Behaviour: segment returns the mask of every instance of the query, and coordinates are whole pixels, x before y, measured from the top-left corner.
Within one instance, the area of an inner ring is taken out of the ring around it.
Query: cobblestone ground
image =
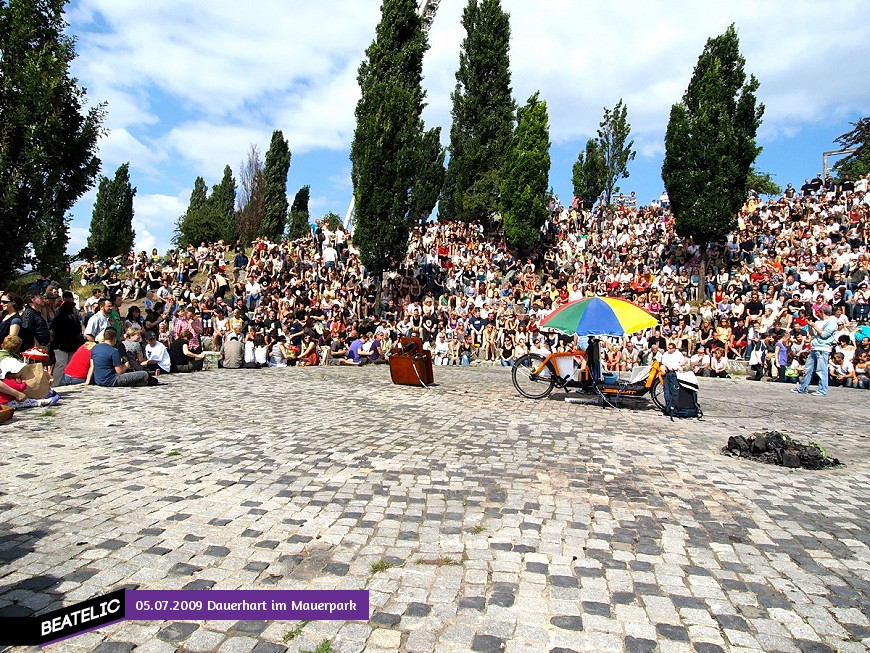
[[[327,639],[335,652],[374,651],[443,652],[698,651],[866,651],[870,647],[869,392],[834,388],[828,399],[794,395],[779,384],[702,380],[701,397],[706,419],[671,421],[650,407],[616,410],[566,403],[560,393],[541,401],[520,399],[511,385],[508,369],[436,369],[436,388],[393,387],[385,367],[217,371],[169,378],[167,386],[149,389],[68,388],[53,417],[26,410],[0,429],[0,615],[41,613],[122,587],[150,589],[370,589],[370,622],[124,622],[63,642],[56,650],[114,652],[214,651],[271,653],[312,650]],[[848,465],[829,471],[788,470],[719,455],[728,435],[773,428],[820,442]]]

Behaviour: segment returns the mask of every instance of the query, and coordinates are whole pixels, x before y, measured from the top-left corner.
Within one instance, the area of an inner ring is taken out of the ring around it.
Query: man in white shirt
[[[689,366],[692,372],[700,376],[708,376],[710,372],[710,364],[711,360],[703,345],[698,345],[696,352],[689,360]]]
[[[147,369],[159,372],[169,373],[171,368],[171,363],[168,350],[163,343],[160,342],[153,331],[149,331],[145,334],[146,346],[146,360],[141,364]]]
[[[676,349],[676,344],[672,342],[667,344],[667,350],[662,356],[662,365],[665,371],[682,372],[687,363],[686,359],[682,352]]]

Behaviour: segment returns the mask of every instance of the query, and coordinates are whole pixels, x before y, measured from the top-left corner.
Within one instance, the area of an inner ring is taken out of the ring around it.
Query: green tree
[[[751,168],[747,178],[747,185],[750,190],[754,190],[760,195],[774,196],[783,194],[782,187],[774,181],[770,173],[764,173],[759,171],[753,166]]]
[[[217,239],[220,227],[208,201],[207,188],[204,180],[201,176],[196,178],[187,211],[179,219],[176,226],[174,241],[179,247],[184,247],[189,244],[198,245],[202,242],[211,242]]]
[[[137,191],[131,185],[129,175],[129,163],[124,163],[117,170],[112,180],[101,176],[93,209],[87,246],[91,255],[103,260],[120,255],[125,255],[132,249],[135,238],[135,232],[132,226],[134,214],[133,200]]]
[[[343,226],[343,222],[340,216],[333,212],[329,212],[322,217],[321,221],[329,230],[334,232],[339,226]]]
[[[548,116],[546,102],[541,100],[537,92],[529,98],[526,105],[518,110],[518,124],[508,151],[501,183],[501,205],[505,237],[511,246],[523,250],[538,242],[540,231],[548,216],[547,207],[550,161],[550,149]]]
[[[616,183],[621,179],[629,177],[628,162],[634,160],[636,152],[632,150],[633,140],[626,143],[630,134],[631,128],[627,120],[627,107],[621,99],[612,110],[605,108],[603,117],[598,130],[598,139],[599,149],[603,158],[605,171],[604,184],[605,199],[607,204],[611,203],[612,195],[620,190]]]
[[[444,164],[446,149],[440,145],[440,127],[435,127],[424,133],[421,145],[421,166],[411,199],[411,216],[422,223],[427,221],[437,203],[444,184],[445,171]]]
[[[605,188],[607,171],[604,157],[597,140],[590,137],[586,144],[585,150],[581,150],[572,170],[573,191],[575,196],[581,198],[583,207],[590,210]]]
[[[752,75],[746,80],[744,57],[740,53],[737,34],[733,23],[723,35],[709,39],[697,63],[688,87],[681,102],[672,106],[665,139],[665,153],[662,176],[674,215],[677,233],[683,237],[690,237],[700,248],[699,296],[703,296],[707,246],[723,239],[736,225],[736,215],[746,200],[750,170],[760,150],[755,140],[764,109],[757,101],[758,80]]]
[[[264,171],[265,181],[265,208],[262,223],[260,227],[260,235],[274,242],[280,241],[284,233],[288,211],[287,190],[287,177],[290,165],[291,155],[287,141],[280,130],[275,130],[272,135],[270,146],[266,154]]]
[[[362,261],[368,271],[378,277],[386,270],[396,267],[406,253],[409,234],[414,221],[412,198],[420,183],[420,170],[426,166],[423,160],[423,124],[421,118],[425,93],[422,88],[422,60],[428,44],[414,0],[383,0],[376,38],[366,51],[366,56],[357,73],[361,96],[356,108],[357,125],[351,147],[352,175],[355,204],[355,223],[354,242],[360,249]]]
[[[310,186],[305,184],[296,194],[290,210],[288,235],[289,239],[293,240],[306,237],[311,235],[311,228],[309,222],[310,217],[309,206]]]
[[[843,149],[857,148],[855,152],[840,160],[833,168],[841,175],[849,174],[852,180],[858,179],[861,175],[870,173],[870,116],[862,118],[856,122],[852,123],[853,129],[840,136],[834,140],[841,145]]]
[[[509,15],[502,9],[500,0],[469,0],[463,14],[462,23],[467,33],[461,45],[459,67],[456,73],[457,84],[452,94],[452,124],[450,134],[450,156],[439,215],[489,225],[491,214],[498,208],[501,170],[512,138],[516,106],[512,96],[509,52],[510,30]]]
[[[239,236],[235,212],[236,193],[237,185],[230,166],[226,164],[220,183],[213,186],[211,194],[208,199],[209,208],[217,228],[218,238],[229,244],[235,243]]]
[[[28,259],[29,244],[33,246],[36,269],[46,275],[59,275],[67,266],[68,212],[81,195],[92,187],[101,166],[96,149],[106,111],[103,104],[84,110],[87,95],[68,70],[76,56],[74,39],[64,34],[67,25],[63,17],[66,0],[5,0],[0,3],[0,235],[0,287],[5,286]]]

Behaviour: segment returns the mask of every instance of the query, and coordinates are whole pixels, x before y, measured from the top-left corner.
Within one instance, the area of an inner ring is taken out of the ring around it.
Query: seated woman
[[[303,337],[299,353],[297,358],[299,366],[316,366],[318,362],[317,344],[310,334],[306,333]]]
[[[285,336],[276,334],[278,333],[273,331],[270,335],[271,344],[268,367],[288,367],[287,363],[288,353],[286,347],[286,340]]]
[[[194,353],[189,349],[188,345],[192,335],[189,330],[182,330],[174,341],[169,345],[169,351],[172,373],[187,373],[202,370],[203,364],[205,357],[205,353]]]
[[[0,360],[0,405],[5,405],[11,408],[20,409],[42,406],[43,407],[52,406],[58,403],[60,397],[52,389],[49,393],[45,398],[39,399],[28,398],[26,394],[27,385],[21,378],[21,372],[27,366],[18,356],[21,346],[21,339],[17,336],[8,336],[3,339],[1,352],[5,354]]]
[[[728,378],[729,363],[727,358],[724,354],[724,350],[721,348],[716,348],[709,365],[711,376],[718,378]]]
[[[94,342],[84,342],[71,357],[64,371],[61,381],[59,385],[65,386],[83,384],[90,384],[91,379],[90,356],[90,351],[96,343]]]

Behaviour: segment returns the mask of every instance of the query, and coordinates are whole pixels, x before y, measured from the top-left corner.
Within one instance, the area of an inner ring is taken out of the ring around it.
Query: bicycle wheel
[[[664,410],[665,408],[664,383],[659,379],[655,379],[650,388],[650,394],[654,403],[660,410]]]
[[[555,385],[556,371],[552,363],[548,363],[540,375],[536,375],[535,371],[540,368],[545,359],[539,354],[527,354],[518,358],[512,369],[512,378],[513,384],[518,392],[525,397],[532,399],[540,399],[550,395]]]

